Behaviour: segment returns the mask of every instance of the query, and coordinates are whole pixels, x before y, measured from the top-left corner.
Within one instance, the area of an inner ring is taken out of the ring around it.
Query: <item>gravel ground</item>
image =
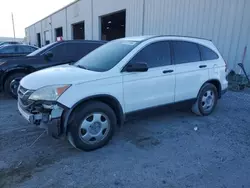
[[[213,188],[250,187],[250,90],[239,93],[228,92],[220,101],[217,108],[211,116],[205,117],[198,117],[189,112],[175,110],[163,109],[146,112],[135,118],[131,118],[116,134],[110,144],[101,149],[91,152],[81,152],[72,148],[65,140],[56,140],[44,134],[34,143],[37,138],[42,134],[43,130],[28,124],[18,113],[15,100],[1,97],[0,102],[0,187],[63,187],[105,188],[122,187],[130,187],[147,188],[166,187],[170,188],[179,187],[209,187]]]

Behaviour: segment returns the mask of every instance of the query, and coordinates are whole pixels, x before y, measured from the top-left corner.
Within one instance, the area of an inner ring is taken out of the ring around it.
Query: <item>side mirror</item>
[[[148,70],[148,68],[147,63],[139,62],[138,63],[128,64],[124,69],[125,72],[147,72]]]
[[[49,51],[45,53],[44,56],[45,60],[49,60],[53,57],[53,53],[50,51]]]

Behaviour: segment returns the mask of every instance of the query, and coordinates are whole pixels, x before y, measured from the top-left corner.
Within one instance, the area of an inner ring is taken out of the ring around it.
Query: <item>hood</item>
[[[41,70],[28,75],[22,79],[20,83],[22,87],[32,90],[36,90],[43,87],[53,85],[70,84],[74,84],[86,82],[96,80],[101,78],[104,77],[104,73],[100,72],[94,72],[70,65],[63,65],[59,66],[54,67]]]

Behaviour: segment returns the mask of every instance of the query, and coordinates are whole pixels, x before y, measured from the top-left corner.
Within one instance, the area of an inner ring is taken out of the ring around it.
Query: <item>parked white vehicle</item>
[[[186,37],[172,36],[143,36],[141,37],[134,37],[115,40],[104,45],[89,54],[73,65],[66,65],[49,68],[31,74],[25,77],[21,80],[18,92],[18,109],[25,119],[32,123],[37,125],[44,124],[48,124],[48,132],[55,137],[63,136],[67,136],[71,144],[77,148],[84,150],[93,150],[104,146],[112,138],[116,126],[122,124],[127,114],[133,112],[153,107],[182,102],[190,102],[193,112],[199,115],[209,115],[214,109],[218,100],[227,89],[228,85],[226,78],[226,65],[221,55],[211,41],[202,39]]]

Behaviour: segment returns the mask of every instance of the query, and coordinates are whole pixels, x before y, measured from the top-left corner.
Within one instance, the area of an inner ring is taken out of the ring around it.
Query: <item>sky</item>
[[[24,38],[25,34],[25,28],[34,23],[63,7],[70,3],[74,1],[75,0],[0,0],[0,37],[13,37],[13,31],[11,13],[13,12],[15,24],[16,37]]]

